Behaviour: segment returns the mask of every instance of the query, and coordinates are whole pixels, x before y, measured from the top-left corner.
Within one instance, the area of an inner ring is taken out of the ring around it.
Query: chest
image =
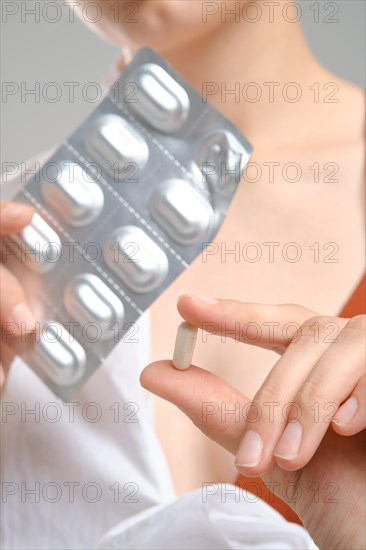
[[[364,229],[362,163],[357,157],[335,155],[337,163],[324,167],[332,156],[325,154],[294,161],[290,152],[287,156],[269,156],[254,157],[235,198],[220,232],[183,275],[179,277],[152,308],[153,351],[154,359],[170,356],[179,319],[176,309],[176,300],[180,294],[187,293],[239,300],[245,302],[276,303],[298,303],[323,314],[336,315],[350,296],[364,271]],[[212,337],[209,345],[197,345],[195,357],[196,364],[213,370],[246,393],[253,393],[276,359],[273,354],[255,347],[243,346],[227,339],[225,344]],[[240,369],[228,368],[227,361],[238,366],[243,363],[256,364],[256,374]],[[257,181],[253,181],[255,172],[263,174]]]

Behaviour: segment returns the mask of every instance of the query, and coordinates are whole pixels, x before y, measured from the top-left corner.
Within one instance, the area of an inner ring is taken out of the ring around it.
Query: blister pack
[[[177,276],[182,273],[217,233],[238,185],[252,147],[235,127],[205,101],[158,55],[149,48],[138,52],[98,107],[19,192],[16,200],[32,205],[37,211],[30,225],[6,244],[6,255],[16,256],[16,261],[32,281],[31,292],[40,322],[32,342],[24,347],[23,358],[56,394],[67,401],[73,396],[123,336],[131,331],[136,320]]]

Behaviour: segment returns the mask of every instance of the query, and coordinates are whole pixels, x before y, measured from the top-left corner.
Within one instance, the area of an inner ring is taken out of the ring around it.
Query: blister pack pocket
[[[213,239],[223,221],[251,152],[251,146],[236,128],[206,102],[155,51],[144,49],[138,52],[98,107],[32,178],[15,199],[31,205],[37,210],[30,225],[4,245],[7,253],[15,254],[26,277],[33,277],[32,298],[39,304],[40,320],[35,340],[22,351],[23,358],[56,394],[66,400],[71,398],[149,306]]]

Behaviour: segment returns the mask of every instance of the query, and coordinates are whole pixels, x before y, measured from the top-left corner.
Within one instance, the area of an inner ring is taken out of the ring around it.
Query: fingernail
[[[280,439],[276,447],[274,452],[274,456],[287,460],[291,460],[297,457],[300,448],[302,437],[302,425],[298,420],[293,422],[289,422]]]
[[[30,330],[34,330],[36,326],[36,321],[33,315],[28,306],[24,303],[18,303],[13,309],[11,313],[11,318],[9,321],[17,324],[19,329],[21,328],[22,324],[25,325],[27,331]]]
[[[192,299],[204,304],[210,304],[210,305],[219,303],[219,300],[203,296],[190,295],[186,295],[188,296]]]
[[[263,443],[262,439],[258,433],[253,430],[248,430],[245,434],[239,448],[236,458],[235,463],[237,467],[253,467],[259,464],[261,460],[263,451]]]
[[[21,204],[13,203],[11,203],[5,207],[1,212],[3,221],[9,222],[18,219],[21,215],[22,217],[27,210],[27,208],[25,205]]]
[[[349,424],[354,417],[357,411],[358,403],[356,397],[352,396],[342,404],[332,421],[337,424],[343,426]]]

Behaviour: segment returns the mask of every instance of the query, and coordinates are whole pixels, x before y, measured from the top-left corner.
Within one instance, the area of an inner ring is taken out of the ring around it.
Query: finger
[[[34,209],[26,205],[12,202],[0,202],[0,235],[2,236],[20,232],[24,227],[30,224],[34,213]]]
[[[142,371],[140,379],[142,386],[148,390],[178,406],[193,422],[200,430],[231,453],[235,454],[242,437],[243,425],[236,414],[227,414],[228,411],[240,411],[240,416],[244,415],[249,403],[249,399],[210,372],[204,370],[192,365],[187,371],[179,371],[173,368],[170,360],[154,362],[148,366]],[[289,483],[294,484],[292,473],[283,471],[275,463],[273,468],[262,477],[269,488],[281,498],[287,500],[281,489]],[[294,500],[292,499],[287,501],[291,507],[295,509]]]
[[[35,319],[26,302],[25,294],[23,289],[16,278],[2,265],[0,267],[0,277],[1,281],[0,292],[0,301],[1,305],[0,316],[2,335],[14,336],[18,336],[22,330],[27,332],[35,330]]]
[[[366,376],[364,375],[357,384],[351,395],[340,407],[332,420],[332,428],[338,433],[342,435],[350,436],[360,432],[366,428],[366,404],[365,400],[366,386]]]
[[[188,295],[179,296],[177,307],[182,317],[194,326],[213,334],[227,336],[245,343],[276,351],[282,354],[292,340],[298,336],[298,331],[305,320],[316,315],[313,311],[301,306],[291,304],[277,305],[268,305],[252,303],[243,303],[233,300],[216,300]]]
[[[277,444],[286,426],[289,410],[300,389],[310,374],[315,365],[331,344],[327,340],[328,332],[324,328],[327,322],[320,324],[317,317],[311,317],[301,326],[301,338],[290,343],[286,351],[270,372],[265,381],[257,393],[249,410],[243,438],[236,457],[236,465],[239,471],[246,476],[261,475],[273,465],[273,455]],[[315,334],[314,330],[316,324],[321,327]],[[343,324],[348,322],[344,319]]]
[[[11,364],[15,356],[14,352],[12,351],[10,347],[3,343],[0,348],[0,391],[4,387],[6,380],[8,371]]]
[[[341,403],[351,394],[364,372],[364,355],[365,343],[360,336],[361,332],[357,318],[347,320],[344,327],[334,341],[317,362],[311,372],[294,399],[296,407],[291,408],[289,412],[289,421],[274,452],[277,464],[282,468],[289,470],[297,470],[302,468],[308,463],[315,453]],[[343,319],[336,319],[339,324],[344,323]]]
[[[143,387],[162,398],[167,400],[174,404],[186,414],[199,429],[209,437],[234,454],[239,444],[243,431],[243,417],[246,413],[250,400],[235,389],[211,373],[192,365],[188,370],[182,371],[173,368],[171,361],[166,360],[153,363],[146,367],[141,374],[140,381]]]

